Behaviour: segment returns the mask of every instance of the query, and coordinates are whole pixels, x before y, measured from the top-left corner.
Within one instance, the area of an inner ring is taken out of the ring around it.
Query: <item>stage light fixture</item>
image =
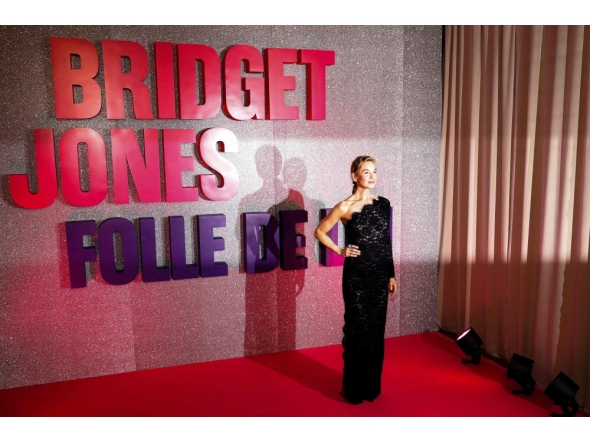
[[[574,398],[579,389],[578,385],[562,372],[559,373],[559,374],[547,387],[543,392],[553,400],[555,405],[559,405],[563,409],[563,414],[553,413],[550,416],[575,416],[579,409],[579,405]]]
[[[534,390],[536,383],[532,376],[532,370],[534,365],[534,361],[518,354],[514,353],[509,364],[506,376],[517,381],[522,388],[522,390],[513,390],[512,394],[524,394],[530,397]]]
[[[471,360],[463,360],[463,363],[469,363],[478,364],[480,360],[481,356],[480,347],[483,341],[477,334],[473,328],[471,326],[460,335],[459,335],[455,341],[466,355],[471,357]]]

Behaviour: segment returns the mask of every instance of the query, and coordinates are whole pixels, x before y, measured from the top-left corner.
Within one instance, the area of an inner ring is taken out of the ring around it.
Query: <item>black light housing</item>
[[[514,353],[509,364],[506,376],[517,381],[522,388],[522,390],[513,390],[512,394],[524,394],[530,397],[534,390],[536,383],[532,376],[532,370],[534,365],[534,361],[518,354]]]
[[[563,414],[552,413],[551,416],[575,416],[579,409],[579,405],[574,398],[579,389],[578,385],[562,372],[559,373],[559,374],[547,387],[543,392],[553,400],[555,405],[559,405],[563,409]]]
[[[460,335],[459,335],[455,341],[466,355],[472,358],[469,360],[463,360],[463,363],[469,363],[478,364],[480,360],[481,356],[480,348],[483,342],[472,327],[470,327]]]

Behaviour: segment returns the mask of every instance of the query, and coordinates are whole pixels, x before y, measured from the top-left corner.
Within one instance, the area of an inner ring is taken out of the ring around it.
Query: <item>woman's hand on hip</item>
[[[356,257],[360,255],[361,253],[357,246],[349,244],[347,247],[341,249],[340,252],[340,256],[345,257],[343,258],[350,257]]]

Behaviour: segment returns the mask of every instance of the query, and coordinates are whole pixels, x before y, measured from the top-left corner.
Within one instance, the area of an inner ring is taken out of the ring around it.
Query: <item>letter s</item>
[[[231,152],[238,152],[238,145],[237,138],[233,132],[224,128],[212,128],[205,131],[201,136],[198,146],[200,156],[206,167],[216,172],[221,176],[220,181],[220,186],[218,186],[216,176],[212,174],[198,175],[199,186],[204,196],[208,199],[216,201],[222,201],[231,199],[237,195],[239,184],[238,172],[235,166],[222,156],[217,149],[218,142],[222,142],[222,151],[226,153]]]

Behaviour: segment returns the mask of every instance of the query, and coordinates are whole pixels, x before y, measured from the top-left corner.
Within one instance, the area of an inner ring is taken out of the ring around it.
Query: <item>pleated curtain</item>
[[[446,26],[444,41],[444,86],[441,158],[438,324],[443,330],[459,333],[471,325],[484,341],[485,352],[508,362],[514,352],[535,360],[533,376],[539,385],[545,388],[561,370],[581,387],[576,397],[582,406],[590,406],[590,83],[590,26]]]

